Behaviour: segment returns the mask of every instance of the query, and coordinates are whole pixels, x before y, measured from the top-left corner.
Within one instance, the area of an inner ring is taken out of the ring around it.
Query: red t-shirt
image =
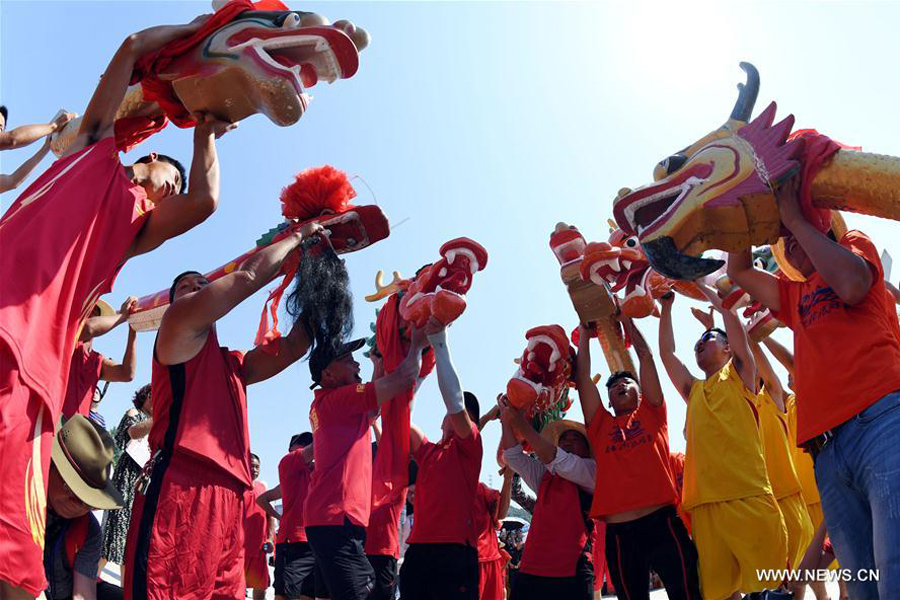
[[[311,475],[311,471],[302,454],[302,449],[296,449],[283,457],[278,466],[279,480],[282,496],[282,513],[276,539],[277,543],[307,542],[307,538],[304,525],[303,505],[306,499]]]
[[[314,437],[315,468],[312,475],[304,509],[305,526],[342,525],[346,516],[353,524],[365,527],[369,522],[371,507],[372,461],[370,429],[371,421],[370,413],[378,407],[374,384],[351,384],[334,389],[317,389],[310,411],[310,421]]]
[[[162,365],[156,358],[155,349],[152,366],[153,423],[149,436],[149,443],[152,451],[162,450],[198,460],[209,468],[222,470],[249,488],[252,481],[249,468],[249,437],[247,417],[246,387],[242,369],[243,353],[219,346],[215,327],[211,327],[204,345],[198,354],[187,362],[173,365]],[[170,435],[170,426],[175,428],[174,435]]]
[[[482,441],[477,427],[473,425],[472,434],[464,439],[454,435],[437,443],[424,441],[413,457],[419,466],[414,503],[414,520],[408,543],[454,543],[475,546],[477,535],[474,527],[476,490],[482,462]]]
[[[588,433],[597,463],[597,476],[591,512],[591,516],[596,518],[658,504],[676,504],[679,498],[671,467],[668,438],[666,408],[664,403],[657,408],[642,398],[637,408],[627,415],[615,416],[602,407],[597,411],[588,428]]]
[[[872,287],[862,301],[854,306],[845,304],[817,272],[806,283],[779,279],[780,310],[776,317],[794,331],[795,376],[798,414],[797,429],[797,446],[845,422],[890,392],[900,389],[900,329],[895,308],[886,289],[882,265],[875,246],[865,234],[852,229],[839,243],[868,262],[872,273]]]
[[[372,511],[366,532],[365,551],[366,555],[381,555],[392,556],[399,560],[399,522],[401,511],[406,501],[407,493],[404,489],[397,498],[392,502],[387,503]]]
[[[523,552],[520,568],[520,572],[543,577],[570,577],[575,575],[579,558],[585,553],[588,541],[588,526],[583,509],[587,509],[587,502],[582,505],[582,493],[576,484],[560,476],[555,476],[547,472],[543,476],[537,495],[533,516]]]
[[[269,532],[268,527],[269,521],[267,513],[256,503],[256,499],[266,491],[266,485],[258,480],[254,480],[251,489],[246,490],[244,504],[244,541],[245,563],[252,557],[261,553],[262,545],[268,538]]]
[[[86,344],[78,342],[72,356],[62,413],[67,419],[76,414],[88,417],[95,388],[100,379],[104,357],[100,353],[88,348]]]
[[[477,488],[475,511],[475,524],[477,535],[476,545],[478,553],[479,562],[489,562],[501,558],[497,533],[500,524],[498,516],[500,501],[500,492],[479,482]]]
[[[73,155],[57,161],[15,200],[0,220],[0,335],[15,357],[24,383],[42,397],[50,411],[52,421],[56,423],[61,412],[71,360],[82,324],[101,295],[110,291],[127,252],[153,206],[142,188],[127,179],[111,136]]]

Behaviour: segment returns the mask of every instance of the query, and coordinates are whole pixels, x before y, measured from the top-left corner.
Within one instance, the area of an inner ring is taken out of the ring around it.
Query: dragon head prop
[[[614,201],[613,210],[616,221],[626,234],[637,236],[649,261],[658,272],[672,279],[692,280],[710,273],[721,267],[721,261],[696,256],[711,248],[738,252],[757,244],[774,242],[781,232],[780,217],[772,188],[800,169],[796,157],[802,144],[786,141],[794,122],[793,115],[774,125],[776,106],[774,102],[754,120],[749,122],[759,87],[758,71],[748,63],[740,63],[747,74],[747,83],[739,85],[739,96],[730,117],[723,126],[659,163],[654,171],[655,182],[634,190],[622,189]]]
[[[354,76],[359,66],[358,48],[351,35],[358,39],[365,39],[363,31],[344,21],[332,26],[326,25],[324,19],[315,14],[293,11],[251,11],[242,13],[210,34],[199,44],[173,60],[157,73],[160,81],[171,83],[178,100],[188,112],[209,112],[222,119],[235,122],[255,113],[265,114],[275,125],[288,126],[300,119],[311,100],[307,90],[320,81],[332,82]]]
[[[156,52],[145,55],[137,61],[130,86],[115,116],[117,146],[125,152],[161,129],[171,120],[181,128],[196,125],[195,113],[209,113],[224,121],[236,122],[260,112],[278,126],[291,126],[302,117],[312,99],[308,90],[322,80],[329,83],[352,77],[359,68],[359,52],[368,45],[369,37],[365,30],[344,19],[329,25],[325,18],[314,13],[287,10],[280,2],[253,3],[249,0],[233,0],[216,6],[216,11],[195,34],[172,42]],[[71,120],[62,131],[53,135],[52,151],[59,157],[78,135],[81,117]],[[261,7],[285,10],[257,10]]]
[[[463,313],[466,307],[466,294],[471,287],[475,274],[486,267],[488,256],[487,251],[475,241],[465,237],[460,237],[446,242],[440,249],[441,258],[436,262],[421,269],[409,284],[400,302],[399,312],[402,318],[418,327],[423,327],[431,315],[445,325],[452,323]]]
[[[533,328],[526,332],[527,345],[519,361],[519,368],[507,384],[506,395],[513,406],[524,411],[529,419],[557,407],[563,412],[568,409],[568,394],[576,352],[571,346],[565,331],[558,325],[547,325]]]
[[[373,205],[353,206],[348,202],[356,195],[344,173],[328,165],[302,171],[281,193],[282,213],[286,220],[262,235],[250,250],[205,275],[211,282],[234,271],[251,256],[262,249],[291,235],[306,223],[317,222],[329,233],[325,236],[318,236],[320,240],[305,252],[308,257],[323,252],[326,245],[338,255],[361,250],[389,236],[390,230],[387,218],[379,207]],[[136,309],[129,318],[130,326],[139,331],[157,329],[169,304],[168,288],[155,293],[139,298]],[[270,295],[269,300],[279,299],[298,267],[300,255],[295,253],[292,259],[286,260],[282,272],[286,275],[281,286]],[[272,318],[276,325],[278,301],[274,301],[271,308]],[[260,333],[268,333],[266,320],[260,324]]]
[[[573,228],[564,229],[557,234],[572,237],[573,241],[581,240],[577,248],[571,248],[572,253],[580,249],[583,253],[579,269],[582,279],[600,286],[606,285],[615,296],[621,315],[630,318],[642,318],[655,313],[655,299],[672,290],[701,301],[704,297],[694,283],[669,279],[652,268],[636,236],[627,234],[612,222],[608,242],[592,242],[585,244],[582,237],[573,237]]]

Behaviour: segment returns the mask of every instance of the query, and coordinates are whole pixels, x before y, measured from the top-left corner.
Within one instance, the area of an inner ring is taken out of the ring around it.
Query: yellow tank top
[[[801,492],[801,485],[793,463],[792,456],[788,441],[788,428],[786,414],[782,413],[767,390],[763,388],[757,399],[766,465],[770,482],[776,499],[780,499]]]
[[[731,361],[709,379],[695,381],[691,389],[687,408],[686,427],[687,442],[684,474],[683,505],[685,511],[706,503],[721,502],[773,493],[767,474],[754,394],[746,388]]]
[[[802,490],[804,500],[807,505],[821,502],[815,478],[813,461],[811,455],[800,448],[796,446],[797,434],[797,411],[796,398],[794,394],[790,394],[785,401],[787,411],[789,434],[789,443],[795,468]]]

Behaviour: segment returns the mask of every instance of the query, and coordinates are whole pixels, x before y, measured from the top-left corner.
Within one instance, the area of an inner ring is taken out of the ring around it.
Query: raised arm
[[[207,17],[204,15],[185,25],[167,25],[152,27],[130,35],[123,41],[104,72],[83,116],[77,137],[67,151],[66,155],[73,154],[112,134],[115,116],[124,98],[130,83],[135,64],[142,55],[158,50],[170,42],[193,33],[200,28]]]
[[[763,342],[766,347],[775,359],[787,370],[789,374],[793,375],[794,371],[794,357],[792,352],[773,338],[772,336],[768,336]]]
[[[74,116],[72,113],[64,112],[47,124],[26,125],[18,127],[12,130],[0,132],[0,150],[8,150],[20,148],[29,145],[42,137],[48,136],[64,127]],[[49,146],[48,142],[41,150],[45,156]]]
[[[153,420],[151,417],[131,426],[128,430],[129,439],[139,439],[144,437],[149,434],[153,424]]]
[[[276,350],[272,352],[270,347],[258,346],[246,353],[243,364],[243,372],[248,385],[268,379],[278,374],[304,356],[309,348],[311,342],[306,324],[303,319],[298,319],[294,324],[288,334],[270,342],[266,346],[276,345]]]
[[[675,344],[672,320],[672,305],[674,301],[674,293],[670,292],[660,298],[661,311],[658,336],[661,358],[667,373],[675,388],[686,402],[689,400],[691,389],[695,379],[675,354]]]
[[[428,332],[428,338],[434,350],[439,388],[453,428],[456,435],[461,438],[466,438],[471,435],[474,424],[465,408],[463,392],[458,375],[452,362],[446,331],[446,327],[435,321],[432,316],[426,328]]]
[[[399,394],[414,387],[421,368],[421,359],[422,349],[427,346],[427,340],[423,330],[413,328],[410,345],[407,355],[395,370],[375,380],[374,384],[377,402],[381,406]]]
[[[521,435],[534,451],[535,456],[545,465],[550,464],[556,457],[557,451],[557,447],[542,436],[532,427],[525,417],[522,411],[516,409],[509,404],[508,399],[503,397],[500,404],[501,416],[501,420]]]
[[[121,363],[117,363],[110,359],[104,358],[101,370],[100,379],[113,382],[129,382],[134,379],[136,368],[136,331],[129,327],[125,351]]]
[[[100,336],[104,335],[121,324],[127,321],[137,304],[137,297],[131,296],[124,301],[118,313],[113,315],[105,316],[96,316],[87,318],[82,329],[79,337],[79,341],[84,342]]]
[[[579,324],[579,336],[574,377],[586,424],[590,425],[597,411],[602,408],[602,398],[591,376],[590,340],[593,333],[589,327],[583,324]]]
[[[798,199],[799,177],[795,177],[776,191],[782,223],[790,230],[796,241],[806,253],[815,269],[843,302],[853,306],[860,303],[868,293],[875,280],[874,268],[865,260],[847,248],[832,240],[808,221],[801,212]]]
[[[274,508],[271,503],[274,501],[282,498],[282,493],[280,484],[275,487],[259,495],[256,499],[257,505],[263,509],[268,516],[268,517],[280,520],[281,516]]]
[[[740,253],[729,253],[727,264],[727,274],[732,280],[753,298],[771,310],[776,312],[780,310],[780,298],[777,278],[772,274],[754,267],[752,263],[752,251],[748,249]]]
[[[503,483],[500,492],[500,499],[497,514],[497,519],[501,521],[507,517],[511,499],[512,483],[514,473],[512,469],[507,466],[502,469],[503,478]]]
[[[767,391],[781,412],[785,414],[786,410],[784,400],[785,396],[783,387],[781,382],[761,347],[757,342],[751,340],[750,345],[759,373]]]
[[[201,120],[194,128],[194,150],[187,193],[168,196],[159,201],[156,206],[149,214],[141,230],[135,239],[128,253],[129,258],[153,250],[169,239],[176,237],[205,221],[216,210],[219,196],[219,167],[216,150],[215,140],[237,126],[214,119],[211,115],[204,115]]]
[[[746,387],[755,393],[758,387],[757,370],[753,354],[750,349],[747,333],[734,311],[723,308],[721,300],[713,290],[704,284],[697,282],[699,288],[713,306],[722,316],[734,365]]]
[[[642,396],[653,406],[661,406],[664,401],[662,389],[652,352],[643,336],[631,318],[624,320],[624,325],[629,334],[640,364],[639,382]]]
[[[500,413],[499,406],[495,406],[488,411],[482,415],[479,421],[478,426],[479,431],[482,431],[487,424],[492,421],[499,419]]]
[[[194,355],[205,338],[207,329],[244,300],[267,284],[278,272],[285,258],[296,249],[304,238],[320,231],[322,226],[315,224],[308,224],[299,231],[267,247],[251,256],[236,270],[210,283],[195,293],[184,296],[171,304],[163,317],[156,343],[157,357],[165,364],[175,364],[188,359]]]
[[[18,187],[38,165],[48,153],[50,148],[48,137],[48,141],[44,143],[36,153],[15,170],[12,174],[8,175],[0,174],[0,193],[12,190]]]

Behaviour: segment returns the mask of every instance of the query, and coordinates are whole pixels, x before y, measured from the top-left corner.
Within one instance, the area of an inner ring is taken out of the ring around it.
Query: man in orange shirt
[[[704,599],[740,598],[739,592],[750,593],[779,587],[781,582],[764,577],[763,569],[784,569],[787,564],[787,538],[785,526],[768,478],[755,400],[757,383],[756,365],[744,330],[736,315],[723,309],[715,294],[707,293],[710,302],[722,313],[726,330],[707,329],[693,347],[697,365],[704,373],[704,379],[696,379],[676,356],[672,317],[673,293],[661,298],[662,308],[659,333],[660,354],[671,381],[687,403],[684,485],[682,503],[684,510],[691,512],[693,538],[699,554],[700,583]]]
[[[783,240],[785,259],[806,281],[779,279],[752,267],[750,252],[730,255],[728,271],[734,281],[769,309],[794,332],[795,374],[798,402],[797,444],[805,446],[814,457],[816,478],[829,534],[842,567],[854,573],[861,569],[879,569],[879,581],[848,581],[851,598],[900,598],[900,521],[897,517],[896,497],[900,497],[900,446],[896,443],[900,422],[900,380],[900,329],[893,302],[885,287],[883,269],[877,250],[869,238],[859,231],[849,231],[838,239],[833,230],[821,232],[806,219],[799,205],[797,178],[783,184],[777,192],[781,220],[789,233]]]
[[[697,569],[697,551],[677,513],[679,497],[670,459],[666,407],[652,352],[634,323],[628,319],[625,324],[640,362],[640,380],[632,373],[623,371],[612,374],[606,384],[612,412],[605,410],[599,392],[591,377],[590,332],[583,325],[580,330],[575,380],[597,466],[596,482],[590,516],[606,522],[606,562],[619,598],[649,598],[648,582],[651,568],[660,575],[671,600],[701,598]]]

